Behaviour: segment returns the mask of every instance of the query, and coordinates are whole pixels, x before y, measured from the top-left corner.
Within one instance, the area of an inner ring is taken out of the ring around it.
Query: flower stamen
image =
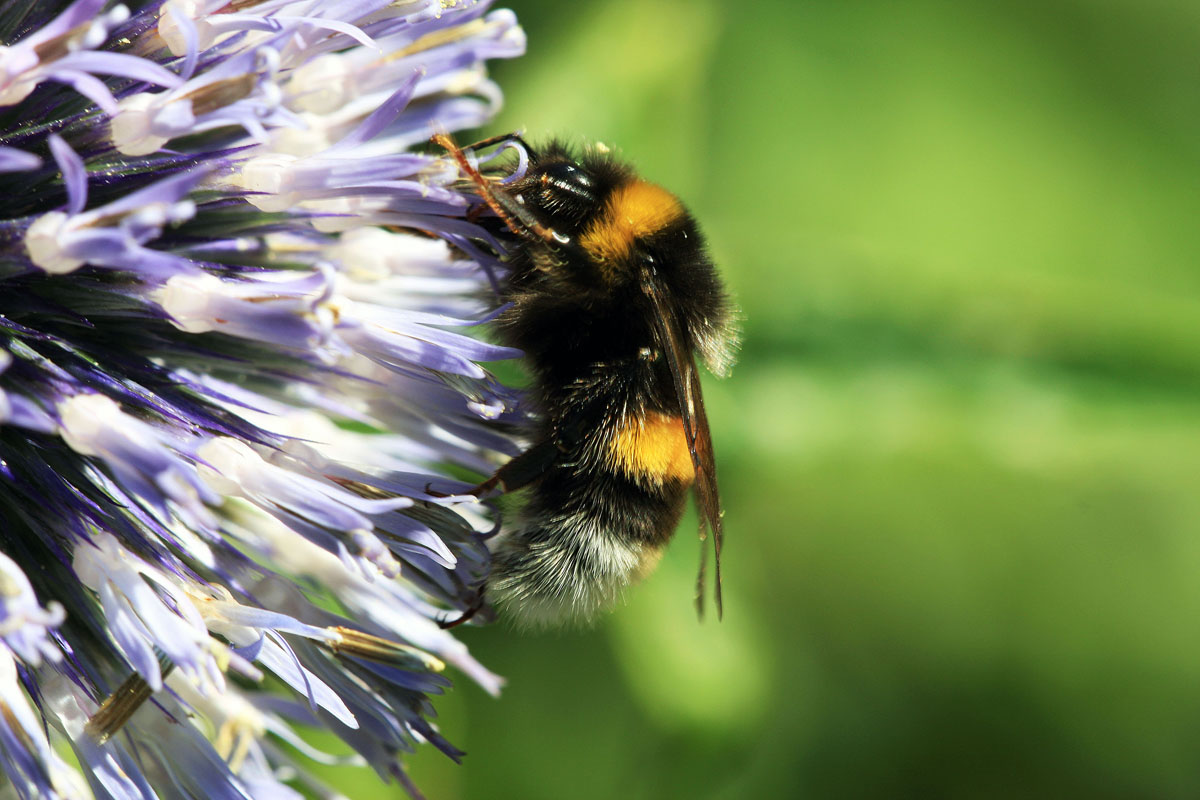
[[[152,697],[154,690],[139,673],[133,672],[115,690],[102,701],[99,708],[88,720],[84,727],[84,732],[99,744],[103,745],[122,728],[144,703]],[[164,679],[174,670],[174,664],[164,653],[158,651],[158,662]]]
[[[362,658],[366,660],[398,666],[415,665],[434,672],[444,671],[445,663],[419,649],[362,631],[342,626],[336,626],[330,629],[338,637],[328,643],[328,647],[336,653]]]

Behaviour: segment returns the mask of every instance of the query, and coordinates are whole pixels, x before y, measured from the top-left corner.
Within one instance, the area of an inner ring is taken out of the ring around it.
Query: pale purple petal
[[[186,51],[180,77],[185,81],[190,80],[195,72],[199,56],[199,38],[195,24],[192,19],[180,11],[176,5],[169,3],[166,7],[166,13],[179,28],[183,35],[186,46]]]
[[[34,154],[10,147],[0,147],[0,173],[26,171],[34,169],[40,166],[42,162],[41,158]]]
[[[114,113],[117,109],[116,101],[106,84],[101,80],[86,72],[62,68],[56,68],[45,77],[50,80],[66,84],[70,86],[93,102],[108,114]]]
[[[77,0],[66,9],[27,40],[35,43],[49,40],[64,34],[82,24],[91,20],[100,13],[106,4],[107,0]]]
[[[63,176],[68,196],[68,214],[78,214],[85,208],[87,199],[87,172],[82,160],[59,135],[53,134],[49,137],[50,150]]]
[[[187,196],[210,172],[210,168],[200,168],[168,177],[127,195],[123,198],[99,209],[106,215],[124,214],[138,209],[143,206],[155,203],[175,203]]]
[[[424,73],[419,70],[414,70],[410,77],[400,84],[394,93],[389,97],[356,128],[328,151],[333,152],[358,146],[374,138],[381,133],[404,111],[411,99],[413,92]]]
[[[348,728],[357,728],[359,724],[355,717],[339,696],[323,681],[299,663],[294,653],[281,638],[270,637],[260,654],[259,662],[286,683],[307,697],[312,708],[322,708]]]
[[[89,73],[99,73],[127,78],[166,88],[172,88],[183,84],[182,78],[150,60],[127,54],[93,50],[80,50],[63,56],[55,62],[56,68]]]

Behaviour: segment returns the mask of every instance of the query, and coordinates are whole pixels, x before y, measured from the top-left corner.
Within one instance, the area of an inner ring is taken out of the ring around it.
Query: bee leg
[[[502,493],[507,493],[526,486],[550,468],[559,453],[558,447],[553,441],[548,439],[533,446],[513,458],[494,473],[490,478],[470,489],[454,494],[468,494],[480,499],[499,487]],[[448,497],[453,495],[434,491],[428,483],[425,492],[433,497]]]
[[[468,210],[466,217],[467,221],[473,223],[477,223],[482,217],[483,213],[488,207],[485,203],[481,203],[473,206]]]
[[[504,494],[524,487],[543,474],[551,467],[559,454],[559,449],[554,441],[548,439],[532,446],[505,464],[487,481],[479,485],[487,491],[500,484]]]
[[[477,615],[485,606],[483,589],[481,589],[475,602],[468,608],[456,619],[452,620],[448,618],[438,620],[437,625],[444,630],[448,630],[465,623]]]

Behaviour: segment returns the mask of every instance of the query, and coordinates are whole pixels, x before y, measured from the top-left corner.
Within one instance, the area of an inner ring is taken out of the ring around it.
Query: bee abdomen
[[[552,475],[536,486],[519,523],[495,544],[489,593],[507,607],[515,618],[536,627],[571,621],[587,622],[598,612],[615,604],[626,586],[641,579],[653,569],[678,522],[688,486],[682,481],[670,480],[655,487],[636,481],[629,475],[603,469],[556,479]]]
[[[621,532],[605,529],[594,515],[577,513],[569,516],[536,523],[532,521],[506,535],[493,552],[492,580],[488,590],[522,623],[537,627],[572,621],[587,622],[598,612],[615,604],[624,588],[651,570],[663,551],[657,543],[637,540]]]

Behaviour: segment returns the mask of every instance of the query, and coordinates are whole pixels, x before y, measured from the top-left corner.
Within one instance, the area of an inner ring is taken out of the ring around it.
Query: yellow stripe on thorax
[[[631,419],[615,433],[609,443],[610,451],[618,469],[633,478],[647,480],[659,484],[671,479],[691,483],[694,479],[694,469],[681,417],[652,413],[640,419]]]
[[[637,238],[647,236],[661,230],[682,216],[684,209],[674,195],[654,184],[639,180],[634,180],[613,190],[602,213],[592,222],[581,239],[582,247],[593,257],[602,263],[612,263],[628,256]]]

